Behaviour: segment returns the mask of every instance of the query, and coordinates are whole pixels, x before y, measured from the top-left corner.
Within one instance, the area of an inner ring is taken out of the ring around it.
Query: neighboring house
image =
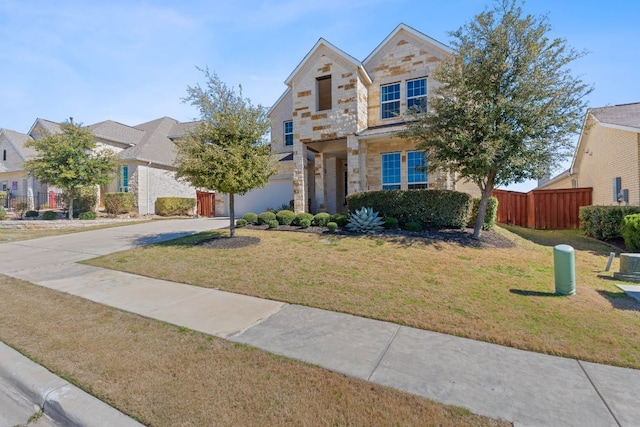
[[[549,189],[587,187],[593,187],[592,200],[593,205],[614,205],[621,204],[640,205],[640,103],[627,104],[588,109],[585,117],[583,126],[570,169],[558,175],[537,189]]]
[[[364,61],[360,61],[321,38],[285,81],[288,87],[269,112],[272,123],[272,147],[280,156],[280,172],[262,192],[268,195],[273,184],[277,185],[282,191],[274,191],[271,205],[279,205],[292,199],[296,211],[320,211],[337,212],[346,211],[345,198],[347,194],[369,190],[439,188],[460,190],[479,196],[480,192],[476,184],[457,182],[450,174],[437,171],[417,169],[428,166],[428,160],[423,152],[417,151],[413,142],[397,138],[394,134],[404,127],[404,114],[411,108],[428,109],[427,96],[439,85],[431,76],[438,64],[452,53],[451,48],[401,23]],[[288,181],[292,184],[290,192],[284,192]]]
[[[167,117],[134,126],[129,126],[109,120],[86,126],[96,138],[98,149],[110,149],[120,158],[116,179],[110,184],[99,189],[100,205],[104,206],[104,193],[121,191],[134,193],[136,210],[141,214],[155,214],[155,202],[158,197],[196,197],[196,190],[189,184],[176,180],[173,162],[176,156],[176,149],[172,140],[186,135],[192,123],[182,123]],[[3,155],[0,165],[0,186],[11,188],[14,195],[27,197],[31,206],[37,207],[43,201],[39,194],[46,194],[49,188],[28,176],[22,165],[24,161],[36,155],[35,151],[24,146],[26,141],[40,138],[46,134],[60,132],[59,123],[37,118],[28,135],[4,129],[0,130],[0,151]]]
[[[36,153],[34,150],[25,146],[26,142],[33,139],[30,135],[24,134],[6,129],[0,129],[0,190],[15,195],[27,195],[32,199],[39,196],[46,196],[48,190],[47,186],[41,184],[28,175],[28,174],[22,167],[23,162],[34,157]],[[0,202],[4,204],[5,199]]]

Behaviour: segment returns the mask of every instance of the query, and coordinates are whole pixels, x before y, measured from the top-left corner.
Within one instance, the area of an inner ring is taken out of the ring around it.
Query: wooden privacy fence
[[[592,188],[572,188],[568,189],[534,190],[526,193],[502,190],[493,190],[492,195],[498,199],[498,209],[496,221],[501,223],[539,229],[546,228],[579,228],[579,207],[592,205]]]
[[[196,191],[197,201],[197,208],[198,216],[209,217],[215,217],[215,193]]]

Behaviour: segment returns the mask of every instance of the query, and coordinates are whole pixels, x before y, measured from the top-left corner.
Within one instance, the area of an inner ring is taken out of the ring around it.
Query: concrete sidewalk
[[[227,221],[201,219],[156,222],[0,245],[0,257],[6,261],[3,273],[121,309],[235,341],[252,345],[274,353],[316,364],[341,373],[410,392],[444,403],[462,406],[475,413],[508,420],[519,426],[636,426],[640,417],[640,371],[590,363],[519,350],[358,317],[153,279],[76,264],[76,261],[193,232],[227,226]]]

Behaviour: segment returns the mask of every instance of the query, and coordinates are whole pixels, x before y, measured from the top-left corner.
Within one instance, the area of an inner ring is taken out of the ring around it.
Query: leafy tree
[[[62,189],[68,198],[68,219],[72,219],[74,198],[78,197],[80,188],[107,184],[113,179],[117,166],[115,156],[110,150],[98,148],[94,138],[88,129],[84,128],[70,120],[60,125],[61,133],[48,133],[44,137],[27,142],[27,145],[35,149],[39,155],[34,159],[26,161],[25,166],[29,173],[40,181]]]
[[[217,75],[207,69],[203,70],[207,81],[204,88],[199,85],[187,88],[188,96],[183,100],[199,108],[201,119],[190,134],[176,142],[178,154],[175,163],[178,177],[187,181],[195,187],[229,194],[230,228],[231,238],[235,233],[234,196],[244,194],[252,189],[263,187],[268,183],[269,177],[276,173],[276,167],[270,146],[263,140],[270,127],[266,109],[260,105],[254,106],[249,99],[243,98],[241,86],[238,92],[221,82]]]
[[[572,75],[567,65],[585,54],[567,46],[566,39],[549,38],[550,27],[547,16],[538,17],[523,14],[517,0],[497,0],[493,9],[486,10],[452,34],[454,55],[436,70],[432,78],[441,84],[429,98],[429,112],[414,114],[401,136],[417,141],[417,147],[428,154],[430,166],[456,173],[459,178],[471,180],[480,188],[482,195],[473,236],[479,239],[489,198],[494,187],[538,178],[555,167],[570,154],[572,135],[580,129],[582,115],[586,107],[584,98],[593,89]]]

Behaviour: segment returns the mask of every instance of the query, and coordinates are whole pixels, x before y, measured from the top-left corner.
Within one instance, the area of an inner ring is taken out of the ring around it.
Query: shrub
[[[390,217],[386,217],[384,218],[383,219],[383,227],[387,229],[397,229],[399,226],[399,221],[395,218]]]
[[[105,209],[108,214],[114,215],[131,212],[134,206],[134,194],[127,192],[119,192],[115,193],[105,193]]]
[[[7,215],[6,210],[5,211],[4,207],[0,206],[0,220],[5,220]]]
[[[420,223],[412,221],[408,222],[404,225],[405,230],[412,232],[421,232],[422,230],[422,226]]]
[[[485,230],[490,230],[495,226],[498,207],[498,199],[495,197],[490,197],[488,201],[485,218],[484,219],[482,229]],[[476,221],[481,198],[473,198],[473,204],[472,209],[467,223],[467,227],[475,228]]]
[[[373,234],[382,231],[382,227],[383,221],[373,209],[364,207],[357,210],[349,216],[347,227],[351,232]]]
[[[43,213],[42,218],[44,220],[56,220],[57,218],[57,213],[54,211],[47,211]]]
[[[343,227],[347,225],[348,219],[348,215],[342,213],[338,213],[331,216],[331,222],[335,222],[339,227]]]
[[[258,215],[252,212],[247,212],[249,213],[245,213],[242,217],[247,223],[248,224],[253,224],[251,225],[257,224],[258,220]]]
[[[237,220],[235,225],[237,228],[241,228],[246,226],[248,223],[245,219],[241,218]]]
[[[91,212],[95,211],[98,201],[98,197],[97,188],[92,186],[93,187],[84,187],[79,189],[74,199],[73,206],[74,212]],[[63,200],[68,203],[68,197],[65,195],[63,195]]]
[[[640,213],[640,207],[634,206],[584,206],[579,209],[580,228],[584,230],[585,235],[602,240],[613,239],[621,237],[620,228],[623,218],[628,215]]]
[[[13,199],[11,204],[13,209],[18,215],[20,219],[23,219],[29,207],[28,203],[24,200],[20,199]]]
[[[328,229],[329,232],[333,232],[338,228],[338,224],[335,222],[329,221],[326,225]]]
[[[279,225],[279,223],[277,219],[268,219],[266,222],[266,223],[270,229],[277,228]]]
[[[277,212],[276,217],[277,221],[282,225],[291,225],[296,216],[296,215],[293,211],[286,209],[284,209]]]
[[[317,226],[326,226],[326,225],[331,219],[331,215],[327,213],[323,212],[316,214],[313,218],[312,223]]]
[[[450,190],[393,190],[389,191],[369,191],[347,195],[347,204],[350,212],[363,207],[371,207],[383,217],[392,217],[398,219],[399,223],[416,222],[424,224],[427,228],[465,228],[472,206],[472,198],[469,194]]]
[[[311,219],[307,217],[303,217],[303,218],[299,220],[299,226],[304,229],[308,228],[311,224]]]
[[[292,225],[295,225],[302,226],[301,221],[304,220],[308,220],[309,222],[308,226],[302,228],[306,228],[310,226],[313,219],[313,215],[309,213],[298,213],[292,223]]]
[[[266,211],[261,213],[257,215],[258,223],[258,224],[262,225],[263,224],[268,224],[268,221],[274,220],[277,221],[276,214],[270,211]]]
[[[25,217],[30,218],[34,218],[39,216],[39,213],[37,211],[33,210],[30,210],[25,213]]]
[[[624,240],[627,250],[632,252],[636,252],[640,251],[640,214],[632,214],[624,217],[620,228],[621,234]]]
[[[96,212],[90,211],[86,212],[83,212],[79,214],[78,218],[81,220],[94,220],[98,217],[97,216]]]
[[[192,198],[170,197],[158,197],[155,204],[155,211],[157,215],[164,216],[182,215],[184,216],[193,214],[193,209],[196,205],[196,199]]]

